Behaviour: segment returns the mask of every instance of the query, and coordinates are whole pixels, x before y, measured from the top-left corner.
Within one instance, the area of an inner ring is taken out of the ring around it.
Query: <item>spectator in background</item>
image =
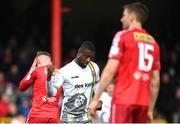
[[[178,87],[175,92],[175,105],[174,106],[175,110],[173,116],[173,121],[169,121],[169,122],[180,123],[180,87]],[[172,114],[171,112],[169,115]],[[170,117],[165,117],[168,118]]]
[[[25,117],[27,117],[30,109],[30,103],[28,98],[25,98],[21,100],[21,102],[18,107],[19,112]]]
[[[9,71],[8,72],[6,78],[13,83],[14,83],[14,85],[18,86],[19,83],[21,78],[20,75],[19,68],[17,64],[12,64]]]
[[[5,80],[5,76],[3,71],[0,70],[0,93],[1,93],[5,92],[7,81]]]
[[[24,116],[23,116],[19,114],[17,116],[12,118],[11,123],[12,124],[24,124],[25,120]]]
[[[4,117],[8,116],[9,112],[9,99],[8,94],[7,96],[4,92],[3,94],[0,94],[0,117]]]
[[[155,104],[158,94],[160,82],[160,55],[159,46],[155,39],[146,31],[142,28],[142,24],[146,21],[149,13],[148,8],[144,4],[137,2],[131,3],[124,6],[123,15],[121,19],[122,25],[124,30],[117,32],[114,38],[109,54],[109,58],[107,63],[102,73],[101,77],[99,90],[97,91],[92,102],[89,106],[89,111],[91,114],[95,114],[96,107],[98,104],[98,100],[105,89],[114,77],[115,75],[115,89],[112,101],[110,123],[145,123],[147,119],[152,122],[153,118],[153,113]]]
[[[20,90],[23,91],[30,87],[31,86],[33,87],[33,91],[32,106],[27,119],[26,122],[29,123],[58,123],[59,121],[59,108],[58,104],[60,96],[60,90],[58,90],[58,93],[53,97],[48,97],[47,94],[46,86],[46,82],[50,74],[51,77],[50,69],[52,65],[51,56],[48,52],[42,51],[38,52],[37,51],[37,56],[36,56],[32,65],[29,71],[25,77],[21,80],[19,87]]]
[[[18,114],[18,109],[15,103],[11,102],[9,104],[9,108],[8,117],[16,117]]]
[[[157,101],[158,101],[157,103],[157,107],[160,112],[163,113],[164,117],[166,118],[168,122],[172,122],[172,114],[174,110],[173,108],[176,106],[174,106],[174,102],[175,98],[174,100],[175,88],[175,82],[172,81],[169,74],[166,72],[162,72],[161,77],[161,85],[158,98]]]
[[[28,70],[28,68],[30,65],[30,59],[29,61],[30,56],[28,56],[27,52],[25,50],[21,50],[19,53],[18,59],[17,63],[19,68],[20,76],[24,76]]]
[[[0,42],[0,65],[1,63],[2,62],[4,58],[3,57],[4,50]]]
[[[1,64],[1,68],[5,74],[9,71],[10,70],[8,70],[13,62],[13,58],[12,51],[10,48],[6,48],[4,52],[3,59],[3,60]]]
[[[16,95],[16,91],[17,89],[13,83],[7,80],[6,80],[4,72],[0,71],[0,93],[4,93],[9,96],[7,97],[10,97],[10,101],[13,102],[15,102],[16,98],[15,93]]]
[[[173,121],[170,121],[176,123],[180,123],[180,75],[175,78],[177,78],[176,85],[174,93],[175,98],[173,102],[174,102],[173,111],[174,112],[173,115]]]

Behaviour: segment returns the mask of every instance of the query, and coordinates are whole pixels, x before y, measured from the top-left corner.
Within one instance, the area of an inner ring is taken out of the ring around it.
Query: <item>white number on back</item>
[[[153,61],[153,56],[147,51],[154,51],[154,49],[153,45],[148,44],[144,43],[138,43],[139,53],[139,65],[138,66],[140,70],[146,71],[150,71],[152,67]],[[145,63],[145,60],[147,60],[147,63]]]

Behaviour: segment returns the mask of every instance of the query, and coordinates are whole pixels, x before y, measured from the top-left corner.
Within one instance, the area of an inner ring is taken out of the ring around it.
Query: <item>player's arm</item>
[[[95,93],[96,94],[97,91],[99,87],[99,83],[100,77],[99,72],[100,74],[99,70],[100,71],[99,67],[97,65],[93,66],[95,67],[96,77],[96,81],[93,88],[93,97]],[[97,105],[96,110],[102,110],[102,105],[103,103],[101,97],[98,104],[98,107]]]
[[[101,97],[98,102],[98,104],[96,108],[96,110],[102,110],[102,105],[103,103]],[[94,96],[99,88],[99,80],[98,83],[95,84],[93,88],[94,88],[93,92],[93,96]]]
[[[101,70],[99,69],[98,65],[94,65],[93,64],[96,75],[96,78],[94,79],[96,79],[94,83],[93,89],[94,93],[96,93],[99,87],[100,76],[99,72],[100,73],[99,71]]]
[[[55,74],[51,75],[51,78],[50,78],[46,81],[47,85],[46,83],[47,87],[47,92],[49,97],[52,97],[56,95],[59,89],[62,85],[63,81],[63,77],[60,72],[55,70],[53,73]]]
[[[29,71],[25,76],[20,82],[19,87],[20,90],[23,91],[25,90],[34,82],[35,78],[35,69],[37,65],[37,57],[36,57],[33,62]]]
[[[30,70],[20,82],[19,87],[20,91],[24,91],[28,88],[34,83],[35,79],[35,72],[36,74],[35,69],[37,68],[31,68]]]
[[[148,111],[149,113],[148,112],[149,116],[148,114],[149,118],[150,122],[153,118],[153,113],[155,105],[158,95],[160,84],[160,71],[158,70],[153,70],[152,75],[150,82],[150,96],[149,107]]]
[[[95,108],[97,107],[98,103],[98,101],[101,95],[109,84],[110,84],[113,78],[120,63],[120,61],[116,59],[109,59],[102,73],[100,81],[100,85],[99,88],[94,97],[93,100],[89,106],[89,111],[93,116],[95,113]]]

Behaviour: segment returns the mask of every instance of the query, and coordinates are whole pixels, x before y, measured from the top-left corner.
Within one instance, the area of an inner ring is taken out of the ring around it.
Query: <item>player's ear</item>
[[[130,15],[131,21],[137,20],[137,17],[135,13],[131,13]]]

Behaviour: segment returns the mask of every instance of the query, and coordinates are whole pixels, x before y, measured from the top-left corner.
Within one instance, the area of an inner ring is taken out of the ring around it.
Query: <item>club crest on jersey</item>
[[[139,72],[135,72],[133,75],[136,80],[139,80],[141,77],[141,73]]]

